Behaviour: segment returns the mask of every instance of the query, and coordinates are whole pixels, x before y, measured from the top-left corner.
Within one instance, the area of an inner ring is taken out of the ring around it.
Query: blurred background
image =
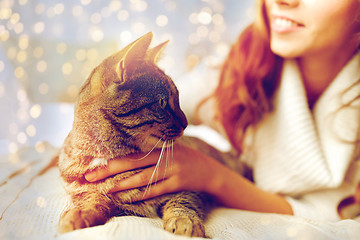
[[[44,151],[45,141],[60,147],[71,127],[73,116],[73,104],[80,86],[85,81],[92,69],[107,57],[149,31],[154,33],[153,46],[167,40],[171,40],[158,65],[173,78],[179,88],[182,106],[186,112],[190,112],[195,99],[203,96],[215,86],[219,67],[242,29],[252,21],[253,15],[254,0],[78,0],[66,1],[44,0],[0,0],[0,154],[14,153],[22,147],[35,146],[36,152]]]

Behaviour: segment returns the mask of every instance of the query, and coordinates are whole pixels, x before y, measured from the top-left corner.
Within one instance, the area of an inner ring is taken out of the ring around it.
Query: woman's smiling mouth
[[[293,20],[285,17],[277,16],[272,16],[271,21],[271,28],[274,32],[279,33],[287,33],[297,31],[305,27],[304,26],[304,25]]]

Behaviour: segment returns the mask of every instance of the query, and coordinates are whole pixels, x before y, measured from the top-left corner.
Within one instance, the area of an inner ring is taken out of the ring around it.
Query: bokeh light
[[[4,95],[5,91],[5,87],[3,83],[0,83],[0,97],[1,99]]]
[[[41,73],[45,72],[47,68],[47,65],[46,61],[42,60],[38,62],[37,61],[36,68],[39,73]]]
[[[62,71],[64,75],[70,75],[72,73],[73,69],[73,67],[71,63],[69,62],[67,62],[63,64],[62,67]]]
[[[40,153],[44,152],[46,149],[45,143],[43,141],[39,141],[37,142],[36,142],[35,146],[35,150]]]
[[[27,98],[27,92],[26,94],[25,90],[21,89],[17,92],[17,97],[18,101],[22,102],[26,100]]]
[[[28,48],[29,44],[29,37],[26,35],[21,35],[19,38],[18,43],[19,49],[24,50]]]
[[[38,88],[39,93],[43,95],[47,94],[49,91],[49,87],[47,83],[41,83]]]
[[[39,58],[43,56],[44,50],[42,47],[36,47],[33,52],[33,54],[35,58]]]
[[[33,28],[35,33],[39,34],[43,32],[45,28],[45,23],[43,22],[37,22],[35,23]]]
[[[62,42],[63,43],[59,43],[56,47],[56,49],[57,53],[62,54],[64,54],[65,53],[67,49],[67,45],[66,44]]]
[[[41,3],[40,3],[36,5],[35,9],[35,13],[39,15],[43,13],[45,10],[45,5]]]
[[[40,105],[38,104],[33,105],[30,109],[30,116],[35,119],[39,117],[41,114],[42,109]]]
[[[36,129],[34,125],[30,125],[26,127],[26,133],[29,135],[27,136],[34,137],[36,134]]]
[[[128,19],[129,17],[129,12],[126,10],[122,10],[118,12],[117,16],[118,20],[122,22]]]
[[[8,145],[8,149],[10,153],[15,153],[18,149],[18,144],[14,142],[12,142]]]
[[[86,5],[90,4],[91,0],[81,0],[81,3],[86,6]]]
[[[82,6],[78,5],[74,6],[72,9],[72,13],[74,17],[78,17],[83,13],[83,9]]]
[[[86,51],[84,49],[80,49],[76,51],[76,58],[78,61],[82,61],[85,60],[87,52],[86,54]]]
[[[5,65],[3,61],[0,61],[0,72],[3,72],[4,71]]]
[[[14,72],[15,77],[20,78],[22,78],[24,76],[25,72],[24,68],[22,67],[17,67]]]
[[[88,77],[93,69],[106,57],[114,53],[147,32],[154,32],[153,46],[169,39],[170,42],[160,60],[161,66],[173,79],[181,81],[184,75],[194,70],[201,63],[211,67],[221,62],[228,52],[229,47],[236,38],[240,29],[248,23],[253,16],[252,1],[223,0],[189,1],[185,3],[181,0],[115,0],[104,1],[90,0],[55,1],[39,0],[0,0],[0,109],[5,111],[0,114],[7,114],[6,118],[0,118],[0,148],[12,153],[29,144],[36,147],[38,152],[44,152],[44,133],[58,130],[50,127],[55,122],[61,122],[61,115],[49,115],[47,107],[52,104],[56,105],[74,102],[82,84]],[[3,139],[7,140],[5,146],[1,145]],[[71,111],[59,114],[71,115]],[[16,163],[18,158],[13,158]]]
[[[156,24],[161,27],[166,26],[168,23],[168,17],[165,15],[159,15],[156,19]]]

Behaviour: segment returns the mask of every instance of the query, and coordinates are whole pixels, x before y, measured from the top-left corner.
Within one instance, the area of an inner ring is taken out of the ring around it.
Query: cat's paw
[[[164,223],[164,229],[172,233],[179,235],[183,235],[193,237],[206,237],[205,234],[205,230],[204,226],[202,222],[199,218],[188,216],[177,216],[167,219]]]
[[[60,218],[59,225],[59,232],[62,233],[69,232],[78,229],[104,224],[106,221],[106,219],[100,216],[98,216],[96,212],[91,210],[82,210],[74,208],[63,213]]]

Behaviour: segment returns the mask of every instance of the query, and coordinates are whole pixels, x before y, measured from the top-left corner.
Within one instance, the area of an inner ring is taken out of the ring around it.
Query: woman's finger
[[[176,191],[179,191],[175,186],[172,181],[172,178],[168,178],[154,183],[147,188],[140,194],[139,194],[137,198],[133,199],[135,201],[139,201],[148,199],[152,198],[169,193]]]
[[[130,157],[114,159],[110,160],[106,168],[101,168],[95,169],[95,170],[85,174],[85,176],[86,180],[90,182],[94,182],[108,177],[116,174],[130,170],[139,168],[153,165],[157,163],[158,155],[160,155],[156,152],[150,154],[145,158],[141,155],[137,154]]]
[[[137,188],[145,186],[161,181],[165,180],[169,175],[170,174],[169,170],[167,170],[165,166],[161,166],[159,163],[158,165],[152,166],[123,180],[117,184],[117,186],[109,191],[111,193],[130,189]]]

